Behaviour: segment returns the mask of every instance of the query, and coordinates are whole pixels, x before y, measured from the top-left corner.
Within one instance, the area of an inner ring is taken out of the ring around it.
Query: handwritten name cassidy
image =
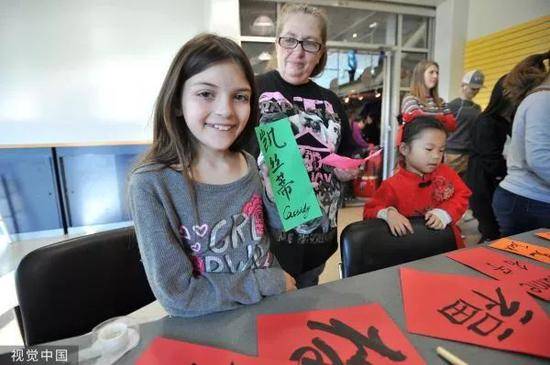
[[[302,214],[305,217],[307,217],[309,213],[311,207],[306,203],[305,203],[300,207],[296,209],[291,209],[291,207],[287,205],[284,207],[283,212],[283,218],[286,220],[297,217]]]

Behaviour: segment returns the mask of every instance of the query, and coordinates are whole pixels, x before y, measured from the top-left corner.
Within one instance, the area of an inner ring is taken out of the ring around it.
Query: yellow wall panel
[[[483,48],[487,46],[495,45],[495,42],[506,41],[514,41],[523,37],[530,37],[537,33],[544,32],[548,31],[547,24],[544,22],[538,23],[529,28],[525,28],[521,30],[509,31],[505,31],[505,33],[498,32],[488,36],[480,38],[478,38],[482,40],[473,40],[469,42],[472,50]]]
[[[492,54],[504,52],[517,51],[521,51],[523,48],[541,46],[541,39],[550,37],[550,29],[547,30],[549,31],[534,33],[530,35],[512,40],[506,40],[489,44],[481,48],[475,50],[471,50],[465,59],[467,62],[471,60],[476,60],[480,58],[489,58]]]
[[[476,69],[481,70],[485,75],[485,88],[481,89],[475,100],[483,109],[488,103],[491,92],[496,81],[503,75],[509,72],[515,65],[526,57],[533,54],[547,52],[550,48],[550,16],[544,16],[528,22],[520,24],[492,34],[472,40],[467,42],[465,52],[464,65],[465,71]]]

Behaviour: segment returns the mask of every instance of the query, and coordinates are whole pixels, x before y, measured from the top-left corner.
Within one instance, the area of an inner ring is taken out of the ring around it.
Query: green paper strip
[[[304,223],[321,216],[322,214],[318,201],[305,167],[300,151],[299,151],[288,117],[277,121],[261,125],[255,128],[260,147],[265,159],[271,184],[276,206],[285,231],[288,231]]]

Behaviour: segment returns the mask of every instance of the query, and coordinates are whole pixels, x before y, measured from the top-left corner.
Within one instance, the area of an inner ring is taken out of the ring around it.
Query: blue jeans
[[[325,265],[326,264],[322,264],[322,265],[300,274],[294,277],[296,281],[296,285],[297,289],[299,289],[318,285],[319,279],[320,274],[324,271]]]
[[[499,225],[502,236],[508,236],[539,228],[550,228],[550,203],[547,203],[531,199],[515,194],[504,189],[499,186],[495,191],[492,204],[495,215]]]

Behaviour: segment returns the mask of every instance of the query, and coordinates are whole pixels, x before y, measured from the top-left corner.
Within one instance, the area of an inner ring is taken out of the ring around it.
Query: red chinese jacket
[[[466,210],[471,192],[455,171],[445,164],[441,164],[433,172],[422,177],[403,168],[399,169],[397,173],[383,182],[370,201],[365,204],[363,215],[364,219],[376,218],[380,210],[391,206],[397,209],[399,213],[407,217],[424,216],[427,211],[436,208],[446,211],[452,219],[451,226],[453,230],[458,248],[465,247],[459,229],[456,224]]]

